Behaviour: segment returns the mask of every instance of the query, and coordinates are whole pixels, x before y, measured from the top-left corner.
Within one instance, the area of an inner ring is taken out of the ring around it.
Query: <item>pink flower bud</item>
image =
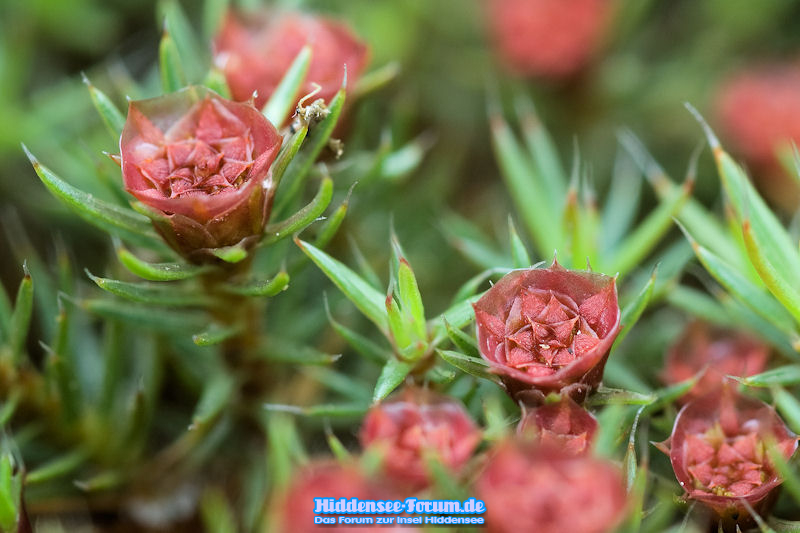
[[[577,455],[585,453],[589,451],[598,426],[597,420],[587,411],[567,397],[556,403],[551,403],[535,407],[524,415],[518,426],[517,431],[520,436],[537,442],[541,445],[560,448],[566,452]]]
[[[312,46],[312,57],[305,82],[296,99],[314,91],[314,83],[322,87],[315,97],[329,102],[341,86],[346,64],[348,88],[352,87],[368,62],[368,49],[343,23],[321,17],[298,13],[261,12],[247,15],[229,12],[215,41],[215,60],[224,72],[233,97],[239,101],[247,101],[257,90],[256,105],[260,108],[265,104],[302,48],[307,44]]]
[[[627,496],[621,473],[612,463],[585,455],[575,455],[553,447],[509,441],[501,444],[494,450],[476,484],[476,497],[485,502],[487,532],[492,533],[515,533],[520,532],[559,533],[566,532],[599,533],[612,532],[624,517]]]
[[[780,418],[773,408],[759,400],[739,394],[728,386],[688,402],[678,414],[671,436],[666,442],[659,445],[660,449],[669,455],[676,477],[690,499],[698,500],[714,511],[729,529],[733,522],[743,526],[751,522],[750,514],[740,500],[744,500],[758,513],[766,512],[777,494],[775,490],[783,481],[767,458],[766,447],[768,442],[773,439],[779,451],[788,460],[797,448],[797,439]]]
[[[276,129],[252,105],[228,101],[202,87],[192,87],[161,97],[131,102],[120,142],[122,173],[126,190],[157,213],[156,227],[169,244],[193,262],[209,261],[209,249],[239,244],[252,245],[258,240],[269,216],[274,193],[270,167],[278,153],[282,140]]]
[[[754,338],[737,331],[715,328],[703,322],[693,322],[686,329],[682,336],[668,351],[663,378],[667,384],[675,384],[688,379],[703,371],[703,375],[698,382],[683,398],[687,401],[721,388],[726,376],[747,377],[764,371],[769,355],[769,348]]]
[[[281,533],[306,533],[324,531],[331,526],[314,525],[315,511],[315,498],[331,498],[335,500],[356,498],[360,500],[393,499],[403,499],[400,495],[390,492],[382,485],[367,478],[355,465],[343,464],[332,461],[319,460],[308,465],[299,472],[280,499]],[[337,525],[333,530],[343,533],[363,533],[364,526]],[[327,516],[337,517],[340,513],[335,513]],[[367,516],[354,514],[350,516]]]
[[[436,396],[421,389],[411,388],[405,390],[402,398],[385,402],[372,407],[366,415],[360,434],[361,445],[365,448],[376,448],[382,453],[384,473],[395,481],[411,487],[420,488],[430,484],[428,464],[429,455],[433,455],[444,466],[454,472],[458,472],[470,458],[481,439],[481,432],[461,404],[445,397]]]
[[[515,70],[521,74],[556,80],[572,77],[586,66],[598,50],[610,19],[613,4],[612,0],[489,0],[490,21],[495,44],[503,59]]]
[[[491,364],[491,370],[499,374],[510,394],[515,397],[532,390],[541,395],[563,391],[579,401],[600,383],[608,353],[620,328],[620,311],[617,301],[615,279],[598,273],[566,270],[555,262],[547,269],[534,268],[515,271],[502,278],[474,305],[480,354]]]

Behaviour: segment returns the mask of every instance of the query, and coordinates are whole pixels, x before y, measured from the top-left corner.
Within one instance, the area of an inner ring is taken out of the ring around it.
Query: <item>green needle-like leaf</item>
[[[747,252],[754,267],[769,290],[785,307],[793,316],[798,323],[800,323],[800,293],[795,285],[781,274],[775,264],[770,261],[767,250],[768,244],[757,241],[757,237],[749,220],[746,219],[742,226],[742,234]],[[793,275],[797,276],[798,269]]]
[[[161,0],[158,5],[158,12],[159,20],[164,20],[164,31],[171,36],[179,53],[179,60],[188,79],[193,83],[199,81],[205,73],[205,66],[208,61],[206,52],[209,48],[201,43],[178,0]]]
[[[800,365],[794,364],[783,366],[766,371],[762,373],[742,378],[730,376],[748,386],[755,387],[792,386],[800,384]]]
[[[10,346],[13,359],[15,363],[19,363],[23,355],[33,310],[33,279],[25,266],[25,273],[18,289],[15,302],[14,310],[11,316],[10,325]]]
[[[548,193],[549,201],[558,206],[566,195],[567,177],[554,142],[537,115],[531,100],[519,93],[515,100],[516,109],[519,117],[523,135],[527,148],[543,184]]]
[[[657,272],[657,267],[653,272],[645,285],[632,301],[622,309],[620,321],[622,325],[622,329],[616,339],[614,344],[621,343],[639,319],[646,308],[652,296],[656,282]]]
[[[238,325],[228,326],[222,326],[218,324],[212,324],[209,328],[192,336],[192,341],[199,346],[211,346],[220,344],[241,334],[243,330],[242,326]]]
[[[331,201],[333,193],[333,180],[326,176],[322,181],[319,189],[313,200],[289,218],[281,222],[270,224],[265,228],[262,244],[271,244],[299,232],[307,227],[318,219],[329,205]]]
[[[88,459],[89,455],[85,450],[79,449],[56,458],[28,473],[25,478],[26,485],[33,485],[58,478],[68,474],[80,466]]]
[[[308,126],[304,125],[295,132],[284,142],[280,152],[272,166],[272,174],[273,186],[277,189],[289,165],[296,155],[301,147],[308,133]]]
[[[327,297],[325,299],[325,307],[329,322],[336,332],[360,355],[366,359],[383,365],[393,355],[390,350],[379,345],[355,331],[342,325],[333,318],[330,312]]]
[[[388,320],[385,308],[385,297],[357,274],[342,263],[315,247],[298,239],[294,239],[296,243],[358,309],[370,320],[377,325],[384,334],[389,332]]]
[[[277,127],[281,127],[295,104],[298,94],[305,80],[312,57],[312,49],[310,45],[306,45],[301,49],[264,106],[262,112],[269,121]]]
[[[422,297],[415,276],[411,267],[405,258],[401,257],[398,272],[398,278],[397,282],[398,294],[403,313],[409,317],[412,323],[417,339],[422,340],[427,339],[426,323]]]
[[[474,321],[475,317],[474,311],[472,306],[483,294],[479,294],[473,296],[454,305],[437,317],[431,320],[431,325],[434,329],[434,338],[433,345],[437,345],[447,337],[447,329],[445,325],[445,321],[449,323],[451,327],[458,329],[462,328]]]
[[[697,243],[689,232],[681,226],[697,257],[705,269],[727,290],[755,312],[775,325],[785,332],[790,334],[794,332],[795,328],[792,317],[774,298],[767,294],[759,287],[752,283],[723,260],[710,251]]]
[[[458,350],[471,357],[479,359],[480,355],[477,344],[474,338],[464,332],[460,329],[453,328],[445,319],[444,322],[448,337]]]
[[[610,259],[607,266],[601,270],[611,273],[618,273],[623,276],[640,263],[650,252],[670,227],[674,216],[689,197],[691,193],[693,182],[691,178],[682,187],[678,188],[667,198],[624,239],[617,248],[609,255]]]
[[[155,235],[150,220],[143,216],[129,209],[123,208],[96,198],[74,187],[63,180],[46,167],[40,164],[23,144],[24,150],[40,179],[53,195],[73,209],[85,220],[103,230],[130,240],[138,244],[154,248],[165,249],[166,245]]]
[[[189,431],[201,431],[214,421],[222,412],[232,399],[234,393],[235,381],[232,377],[222,371],[217,371],[213,375],[206,383],[192,417],[192,421]]]
[[[90,312],[107,318],[125,321],[135,326],[147,328],[168,333],[199,331],[208,324],[209,320],[206,314],[198,311],[180,310],[172,310],[148,306],[136,305],[116,300],[98,299],[89,299],[81,302],[81,307]]]
[[[289,275],[282,271],[270,280],[265,281],[257,280],[251,281],[241,285],[226,284],[222,286],[223,290],[231,294],[235,294],[254,297],[272,297],[287,289],[289,284]]]
[[[491,125],[493,145],[502,173],[518,211],[523,219],[540,255],[551,256],[562,242],[560,225],[556,222],[559,218],[548,198],[547,193],[542,186],[538,174],[519,145],[507,123],[500,116],[493,116],[491,120]]]
[[[118,142],[126,120],[124,116],[107,95],[101,91],[90,82],[88,78],[84,75],[83,80],[89,91],[91,100],[95,108],[105,124],[115,142]]]
[[[248,253],[247,249],[242,244],[237,244],[235,245],[212,249],[212,254],[218,258],[228,263],[234,264],[242,261],[247,257]]]
[[[413,364],[402,361],[396,358],[391,358],[385,365],[376,383],[373,395],[372,402],[376,403],[381,401],[399,386],[403,382],[414,367]]]
[[[171,93],[179,90],[187,85],[186,76],[184,72],[177,46],[169,33],[165,31],[162,35],[161,41],[159,47],[159,65],[162,88],[165,93]]]
[[[119,260],[130,272],[144,279],[151,281],[173,281],[189,279],[206,272],[210,271],[211,267],[198,266],[181,263],[170,262],[164,263],[152,263],[146,262],[138,258],[122,246],[116,245],[116,252]]]
[[[511,250],[512,264],[514,268],[529,268],[532,263],[527,249],[520,237],[513,222],[513,220],[510,215],[508,220],[509,228],[510,244]]]
[[[786,422],[790,429],[796,433],[800,433],[800,400],[793,394],[780,387],[772,387],[771,390],[776,406],[782,417]]]
[[[499,384],[500,380],[498,376],[489,372],[490,366],[482,359],[462,354],[457,352],[444,350],[436,350],[440,357],[453,366],[471,375],[481,379],[485,379]]]
[[[651,394],[642,394],[637,392],[619,389],[606,388],[601,386],[588,400],[588,404],[593,406],[608,405],[647,405],[655,401],[656,397]]]
[[[149,283],[135,283],[94,276],[86,269],[87,276],[103,290],[132,301],[143,303],[168,306],[210,307],[214,305],[215,300],[202,292],[169,285]]]
[[[340,89],[328,105],[329,113],[325,119],[314,127],[310,134],[310,139],[305,149],[299,152],[290,163],[283,181],[288,183],[287,188],[281,193],[280,198],[275,210],[279,213],[284,212],[287,207],[293,203],[302,190],[302,186],[314,163],[328,143],[340,117],[345,101],[346,94],[344,89]]]

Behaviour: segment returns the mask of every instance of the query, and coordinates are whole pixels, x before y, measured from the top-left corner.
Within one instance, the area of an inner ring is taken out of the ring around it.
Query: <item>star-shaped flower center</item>
[[[688,434],[684,445],[688,470],[694,485],[694,489],[720,496],[735,497],[744,497],[767,481],[770,475],[769,466],[766,461],[764,443],[754,431],[746,431],[733,436],[727,436],[718,422],[703,433]]]
[[[535,375],[548,375],[571,363],[587,351],[592,349],[599,341],[597,334],[581,314],[579,306],[568,296],[549,290],[525,289],[514,301],[505,322],[502,336],[505,342],[506,364]]]

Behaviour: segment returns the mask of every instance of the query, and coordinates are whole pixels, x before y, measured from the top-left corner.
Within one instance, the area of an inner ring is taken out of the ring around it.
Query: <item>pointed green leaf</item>
[[[411,320],[412,326],[415,330],[416,336],[419,340],[423,340],[427,338],[426,324],[422,297],[417,284],[416,278],[410,265],[405,258],[401,257],[398,272],[398,279],[397,283],[398,291],[398,295],[402,308],[403,314],[408,314]]]
[[[413,365],[395,358],[391,358],[384,366],[375,386],[372,401],[374,403],[380,402],[402,383],[413,369]]]
[[[147,282],[139,283],[128,282],[95,276],[86,269],[86,275],[102,289],[108,292],[132,301],[157,305],[172,306],[207,307],[214,306],[215,300],[202,292],[195,290],[189,290],[171,285],[157,284]]]
[[[235,245],[212,249],[212,254],[218,258],[228,263],[233,264],[241,262],[247,257],[248,253],[247,249],[242,244],[237,244]]]
[[[434,332],[434,338],[433,345],[437,345],[447,337],[447,332],[444,322],[447,321],[453,328],[460,329],[471,323],[475,318],[474,310],[472,306],[483,294],[478,294],[454,305],[437,317],[431,321]]]
[[[736,325],[727,311],[715,300],[705,293],[692,288],[681,286],[676,286],[667,291],[666,296],[667,301],[672,305],[693,315],[714,324],[725,326],[735,326]]]
[[[800,433],[800,400],[793,394],[780,387],[772,387],[771,390],[776,406],[782,417],[793,432]]]
[[[107,318],[125,321],[135,326],[148,328],[169,333],[196,331],[205,327],[210,320],[205,313],[197,311],[181,310],[172,310],[132,304],[116,300],[98,299],[90,299],[81,301],[81,307],[90,312]]]
[[[203,7],[202,18],[203,40],[210,43],[216,36],[226,16],[232,0],[203,0]]]
[[[304,125],[295,131],[283,145],[275,161],[272,166],[272,177],[275,189],[277,189],[289,165],[297,154],[306,138],[308,131],[308,125]]]
[[[89,91],[91,100],[95,108],[105,124],[114,140],[118,141],[126,121],[125,117],[108,96],[93,85],[85,75],[83,75],[83,80]]]
[[[372,395],[372,388],[362,380],[343,372],[338,372],[329,367],[319,366],[309,366],[302,369],[303,373],[310,376],[324,387],[350,399],[357,402],[368,402]]]
[[[511,250],[512,264],[514,268],[529,268],[532,263],[527,249],[518,234],[512,219],[510,215],[508,220],[509,228],[510,242]]]
[[[240,285],[226,284],[222,286],[223,290],[231,294],[254,297],[272,297],[287,289],[289,284],[290,277],[286,272],[282,271],[270,280],[263,281],[261,280],[254,280]]]
[[[310,45],[306,45],[301,49],[277,86],[270,96],[262,111],[265,117],[278,128],[285,122],[297,99],[298,93],[305,80],[312,57],[312,49]]]
[[[244,328],[240,325],[224,326],[217,324],[212,324],[209,328],[192,336],[192,341],[199,346],[211,346],[220,344],[241,334]]]
[[[119,260],[130,272],[144,279],[151,281],[174,281],[192,278],[200,274],[210,271],[212,267],[191,265],[190,264],[170,262],[164,263],[149,263],[138,258],[122,246],[116,245],[116,252]]]
[[[482,359],[462,354],[454,351],[442,350],[437,350],[437,353],[448,363],[466,373],[481,379],[485,379],[499,384],[500,381],[497,375],[490,373],[490,365]]]
[[[396,301],[390,292],[385,299],[386,312],[391,336],[391,340],[396,348],[402,352],[411,346],[415,339],[412,337],[413,333],[410,329],[410,324],[407,323]]]
[[[289,340],[273,337],[268,340],[265,349],[261,351],[260,356],[270,361],[294,364],[299,365],[328,365],[333,363],[341,358],[341,354],[328,354],[310,346],[299,344]]]
[[[469,357],[479,358],[480,356],[476,340],[471,336],[467,334],[460,329],[453,328],[445,319],[444,324],[449,338],[456,348]]]
[[[380,364],[384,364],[392,355],[390,350],[380,346],[371,340],[356,332],[344,326],[332,318],[329,307],[327,297],[325,299],[325,307],[329,322],[336,332],[359,354],[367,359]]]
[[[548,193],[549,200],[555,205],[560,205],[566,195],[567,177],[554,142],[537,115],[532,101],[522,94],[518,94],[515,100],[516,107],[526,145],[544,187]]]
[[[740,377],[733,378],[748,386],[755,387],[788,386],[792,386],[800,384],[800,365],[794,364],[783,366],[766,371],[762,373],[742,378]]]
[[[302,416],[328,418],[359,418],[368,410],[368,406],[360,403],[353,403],[351,404],[326,404],[304,407],[281,404],[264,404],[264,408],[268,411],[279,412],[283,412]]]
[[[154,233],[150,220],[132,211],[98,199],[70,185],[44,166],[23,146],[24,150],[40,179],[53,195],[73,209],[85,220],[103,230],[129,239],[138,244],[153,247],[166,248]]]
[[[388,333],[388,320],[385,308],[385,297],[345,265],[322,251],[303,241],[296,239],[296,243],[362,313],[380,328],[383,333]]]
[[[750,221],[746,219],[742,226],[742,234],[748,254],[753,265],[761,278],[769,290],[785,307],[793,316],[798,323],[800,323],[800,293],[792,282],[793,278],[785,278],[778,270],[775,264],[770,261],[769,255],[774,255],[767,252],[767,247],[771,245],[758,240]],[[793,275],[797,275],[798,270]]]
[[[326,440],[333,455],[337,461],[347,461],[353,458],[347,449],[338,438],[334,435],[332,431],[328,430],[326,433]]]
[[[511,263],[507,257],[495,249],[494,244],[482,234],[480,230],[469,221],[455,214],[451,214],[444,217],[442,226],[446,236],[452,245],[469,260],[482,268],[489,269],[506,266],[510,266]]]
[[[262,244],[271,244],[299,232],[317,220],[329,205],[332,198],[333,190],[333,182],[331,178],[325,177],[322,181],[317,194],[311,202],[287,219],[278,223],[270,224],[265,228]]]
[[[353,89],[353,99],[357,100],[366,95],[378,90],[388,84],[397,77],[401,69],[399,62],[393,61],[364,74],[359,77]]]
[[[79,467],[88,459],[89,455],[84,449],[77,449],[54,459],[36,468],[26,475],[25,479],[26,485],[32,485],[59,478],[70,473]]]
[[[613,404],[618,405],[647,405],[656,400],[655,396],[651,394],[642,394],[637,392],[619,389],[606,388],[601,386],[596,392],[591,395],[587,403],[592,406],[609,405]]]
[[[205,71],[205,66],[207,62],[206,52],[209,48],[200,42],[178,0],[161,0],[158,5],[158,12],[159,20],[164,20],[164,31],[170,35],[173,40],[179,54],[179,60],[190,82],[196,82],[201,79]]]
[[[628,233],[635,218],[640,201],[640,194],[642,179],[641,175],[631,158],[620,152],[615,161],[611,181],[602,212],[601,232],[599,236],[603,250],[609,250],[616,246],[623,237]]]
[[[33,310],[33,280],[25,265],[25,273],[18,288],[15,303],[14,310],[11,316],[10,325],[10,346],[13,359],[15,363],[19,363],[25,348],[25,344],[27,339]]]
[[[645,285],[632,301],[622,309],[620,321],[622,325],[622,329],[616,339],[615,344],[621,343],[639,319],[646,308],[652,296],[657,276],[657,267],[653,272]]]
[[[207,381],[194,412],[189,431],[195,431],[207,426],[220,415],[225,408],[232,400],[235,390],[235,380],[230,376],[223,372],[218,371]]]
[[[318,248],[324,248],[331,241],[338,231],[342,224],[346,215],[348,209],[349,199],[345,199],[339,206],[324,222],[321,226],[314,240],[314,246]]]
[[[488,280],[494,277],[499,278],[513,270],[512,268],[497,268],[487,269],[471,278],[459,288],[452,300],[452,305],[456,305],[471,297],[475,296],[482,285]],[[531,266],[533,269],[542,263]]]
[[[162,35],[159,47],[159,65],[162,88],[163,92],[168,93],[176,92],[187,85],[186,76],[184,72],[177,46],[169,33],[166,30]]]
[[[697,243],[686,229],[681,227],[690,243],[697,257],[705,269],[726,289],[754,311],[780,328],[784,332],[791,333],[795,331],[792,316],[773,298],[736,271],[730,265],[710,251]]]
[[[382,178],[389,180],[398,180],[405,177],[418,168],[432,144],[431,135],[423,134],[399,148],[386,154],[381,158],[378,173]]]
[[[323,121],[315,125],[310,134],[310,139],[305,149],[299,152],[292,160],[286,172],[284,179],[288,183],[288,187],[282,193],[275,211],[282,213],[287,207],[292,204],[300,193],[306,178],[314,163],[328,143],[340,117],[345,100],[345,89],[340,89],[329,104],[328,108],[330,112]]]
[[[502,175],[507,185],[512,199],[515,205],[537,247],[539,254],[549,256],[556,250],[563,241],[560,234],[562,229],[555,223],[559,218],[547,196],[547,192],[543,189],[537,171],[527,159],[507,123],[500,116],[493,116],[491,120],[491,125],[493,146],[500,166]]]
[[[690,179],[681,187],[675,189],[669,197],[665,199],[639,224],[633,232],[628,235],[610,255],[612,259],[607,268],[601,269],[607,272],[618,273],[623,276],[640,263],[650,252],[671,226],[673,217],[680,209],[690,195],[693,183]]]

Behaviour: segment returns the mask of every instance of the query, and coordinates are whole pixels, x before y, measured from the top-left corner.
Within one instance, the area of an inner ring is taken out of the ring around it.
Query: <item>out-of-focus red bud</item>
[[[789,149],[792,142],[800,145],[800,62],[793,63],[765,65],[740,72],[726,81],[717,92],[717,113],[723,135],[732,143],[735,152],[743,156],[759,187],[772,201],[784,207],[796,208],[800,195],[800,189],[793,178],[784,171],[777,156],[779,149]]]
[[[493,451],[476,484],[476,497],[484,501],[486,508],[485,514],[487,530],[491,533],[516,533],[526,531],[541,533],[560,533],[570,531],[585,533],[606,533],[614,530],[624,517],[627,496],[621,473],[612,463],[585,455],[575,455],[556,448],[529,443],[509,441],[501,444]]]
[[[420,488],[430,483],[427,460],[431,454],[445,467],[456,473],[465,465],[481,440],[481,432],[461,404],[453,400],[435,395],[422,389],[410,388],[404,391],[402,397],[379,404],[371,408],[365,418],[360,435],[363,448],[376,448],[382,453],[384,473],[393,480],[411,487]]]
[[[578,455],[589,451],[598,426],[597,421],[593,415],[567,397],[556,403],[550,403],[536,407],[525,413],[518,426],[517,432],[523,438],[535,441],[544,446],[550,446],[559,448],[569,453]]]
[[[611,18],[613,5],[613,0],[489,0],[488,4],[492,34],[495,45],[504,61],[514,70],[522,74],[553,80],[568,78],[578,73],[589,63],[600,47]]]
[[[717,328],[703,322],[693,322],[687,328],[678,341],[669,349],[662,377],[667,384],[675,384],[688,379],[703,371],[703,375],[698,382],[683,398],[687,401],[711,392],[722,387],[726,376],[747,377],[764,371],[769,357],[769,347],[750,336],[737,331]]]
[[[502,278],[475,304],[478,343],[481,354],[490,364],[492,371],[499,374],[510,394],[520,399],[532,391],[541,396],[553,392],[563,392],[580,401],[600,383],[609,351],[620,329],[620,310],[618,305],[615,279],[598,273],[566,270],[555,262],[547,269],[535,268],[515,271]]]
[[[261,12],[246,14],[229,12],[214,43],[216,62],[223,70],[234,99],[245,102],[257,91],[256,104],[260,109],[269,98],[301,49],[307,44],[312,46],[312,58],[306,78],[297,99],[313,91],[315,83],[322,88],[316,96],[329,102],[341,86],[346,64],[348,89],[356,82],[368,61],[368,48],[342,23],[328,18],[293,12]]]
[[[797,438],[787,427],[772,407],[759,400],[739,394],[727,386],[719,390],[695,399],[685,405],[678,415],[670,438],[657,446],[669,456],[677,479],[689,498],[702,502],[717,514],[726,530],[734,530],[737,523],[742,527],[753,522],[742,500],[746,501],[756,512],[764,513],[772,504],[782,480],[768,459],[765,446],[773,439],[781,454],[788,460],[797,449]]]
[[[269,216],[274,193],[270,169],[283,140],[273,125],[251,104],[231,102],[202,87],[191,87],[181,91],[152,99],[131,102],[126,123],[120,141],[121,163],[125,189],[158,214],[154,223],[167,242],[187,258],[195,262],[215,260],[209,249],[241,244],[247,247],[257,242]]]

